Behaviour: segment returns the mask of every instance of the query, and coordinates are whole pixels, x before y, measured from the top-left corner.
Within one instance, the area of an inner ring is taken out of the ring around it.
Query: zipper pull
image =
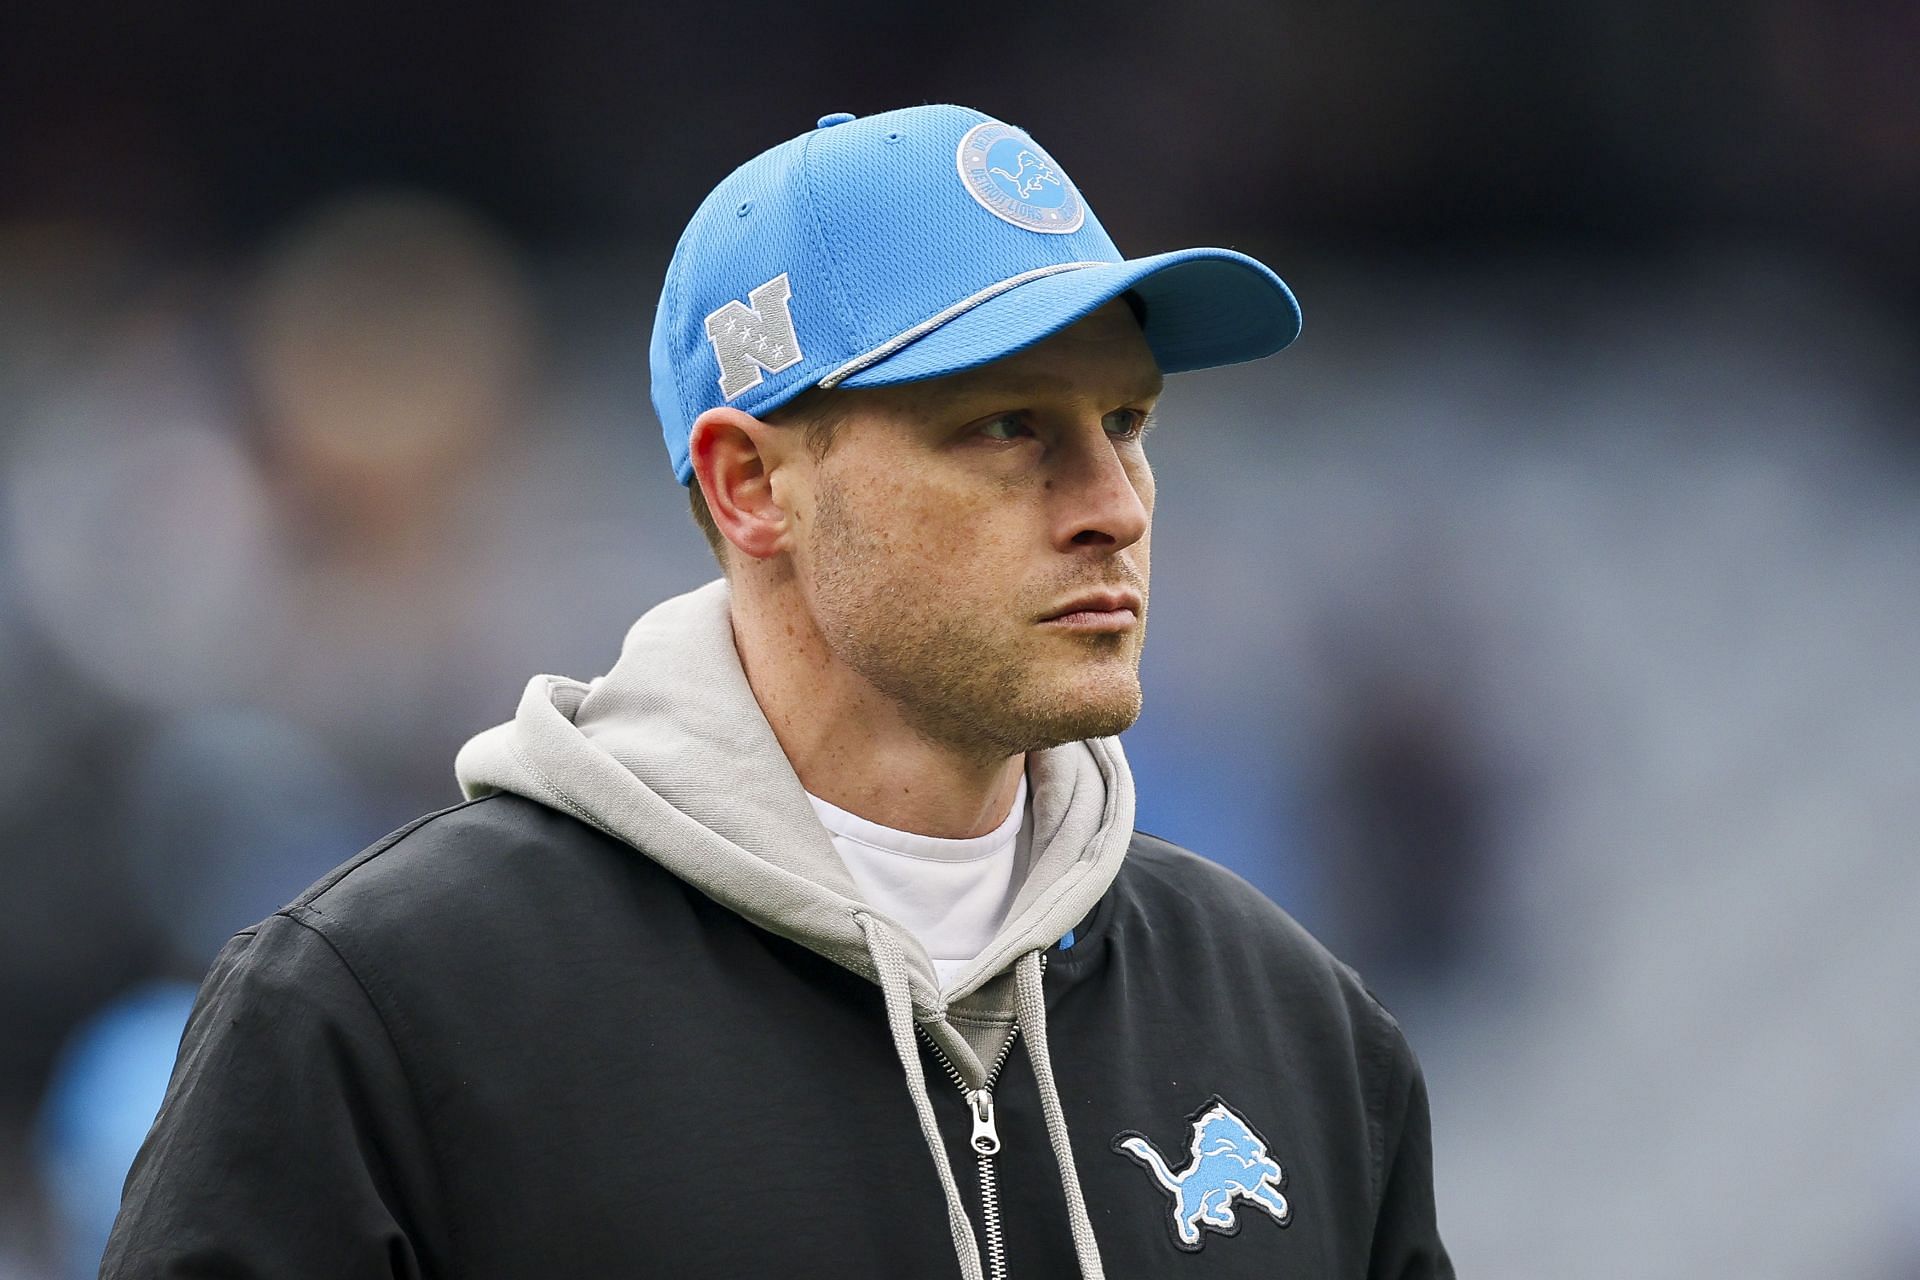
[[[983,1156],[992,1155],[1000,1150],[1000,1142],[994,1122],[994,1106],[991,1090],[981,1089],[968,1095],[968,1100],[973,1119],[971,1146],[976,1153]]]

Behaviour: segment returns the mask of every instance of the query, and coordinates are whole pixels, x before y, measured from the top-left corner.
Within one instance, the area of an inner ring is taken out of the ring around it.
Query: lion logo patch
[[[986,121],[971,128],[960,141],[955,157],[960,180],[973,199],[994,216],[1025,230],[1050,234],[1066,234],[1080,229],[1085,219],[1085,208],[1073,184],[1042,148],[1021,131],[998,121]]]
[[[1291,1207],[1281,1190],[1286,1178],[1280,1166],[1269,1154],[1266,1142],[1243,1117],[1216,1094],[1193,1120],[1188,1164],[1176,1173],[1144,1134],[1122,1133],[1113,1140],[1113,1149],[1141,1163],[1172,1199],[1170,1227],[1177,1247],[1193,1253],[1204,1246],[1203,1227],[1227,1236],[1237,1233],[1241,1225],[1236,1209],[1244,1205],[1260,1210],[1284,1228],[1291,1219]]]

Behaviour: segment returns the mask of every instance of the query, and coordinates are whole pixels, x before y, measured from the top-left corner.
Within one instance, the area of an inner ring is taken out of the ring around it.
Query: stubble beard
[[[1088,635],[1041,635],[1010,600],[999,615],[984,616],[946,594],[934,580],[892,554],[835,486],[827,483],[816,494],[812,594],[815,617],[830,654],[894,703],[914,730],[935,744],[991,759],[1119,733],[1136,721],[1143,705],[1137,667],[1144,639],[1145,612],[1131,632]]]

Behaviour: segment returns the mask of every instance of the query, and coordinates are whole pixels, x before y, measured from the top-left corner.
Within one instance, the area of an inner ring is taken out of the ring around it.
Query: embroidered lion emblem
[[[1281,1190],[1286,1177],[1259,1134],[1218,1095],[1194,1118],[1188,1165],[1176,1174],[1145,1136],[1127,1132],[1115,1137],[1112,1148],[1142,1163],[1173,1199],[1171,1227],[1177,1244],[1184,1250],[1197,1251],[1203,1246],[1203,1227],[1231,1236],[1240,1229],[1235,1204],[1244,1203],[1262,1210],[1284,1228],[1290,1222],[1290,1205]]]
[[[1021,200],[1029,200],[1044,182],[1058,187],[1062,183],[1057,174],[1031,150],[1021,149],[1016,159],[1016,170],[1012,173],[998,166],[991,167],[990,172],[1006,180],[1013,185]]]

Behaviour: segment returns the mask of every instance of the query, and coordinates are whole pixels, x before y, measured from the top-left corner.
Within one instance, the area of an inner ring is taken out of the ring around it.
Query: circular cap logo
[[[1067,233],[1080,229],[1086,209],[1072,183],[1039,146],[1017,128],[991,121],[974,126],[961,140],[955,157],[960,177],[969,194],[990,213],[1014,225],[1042,233]]]

